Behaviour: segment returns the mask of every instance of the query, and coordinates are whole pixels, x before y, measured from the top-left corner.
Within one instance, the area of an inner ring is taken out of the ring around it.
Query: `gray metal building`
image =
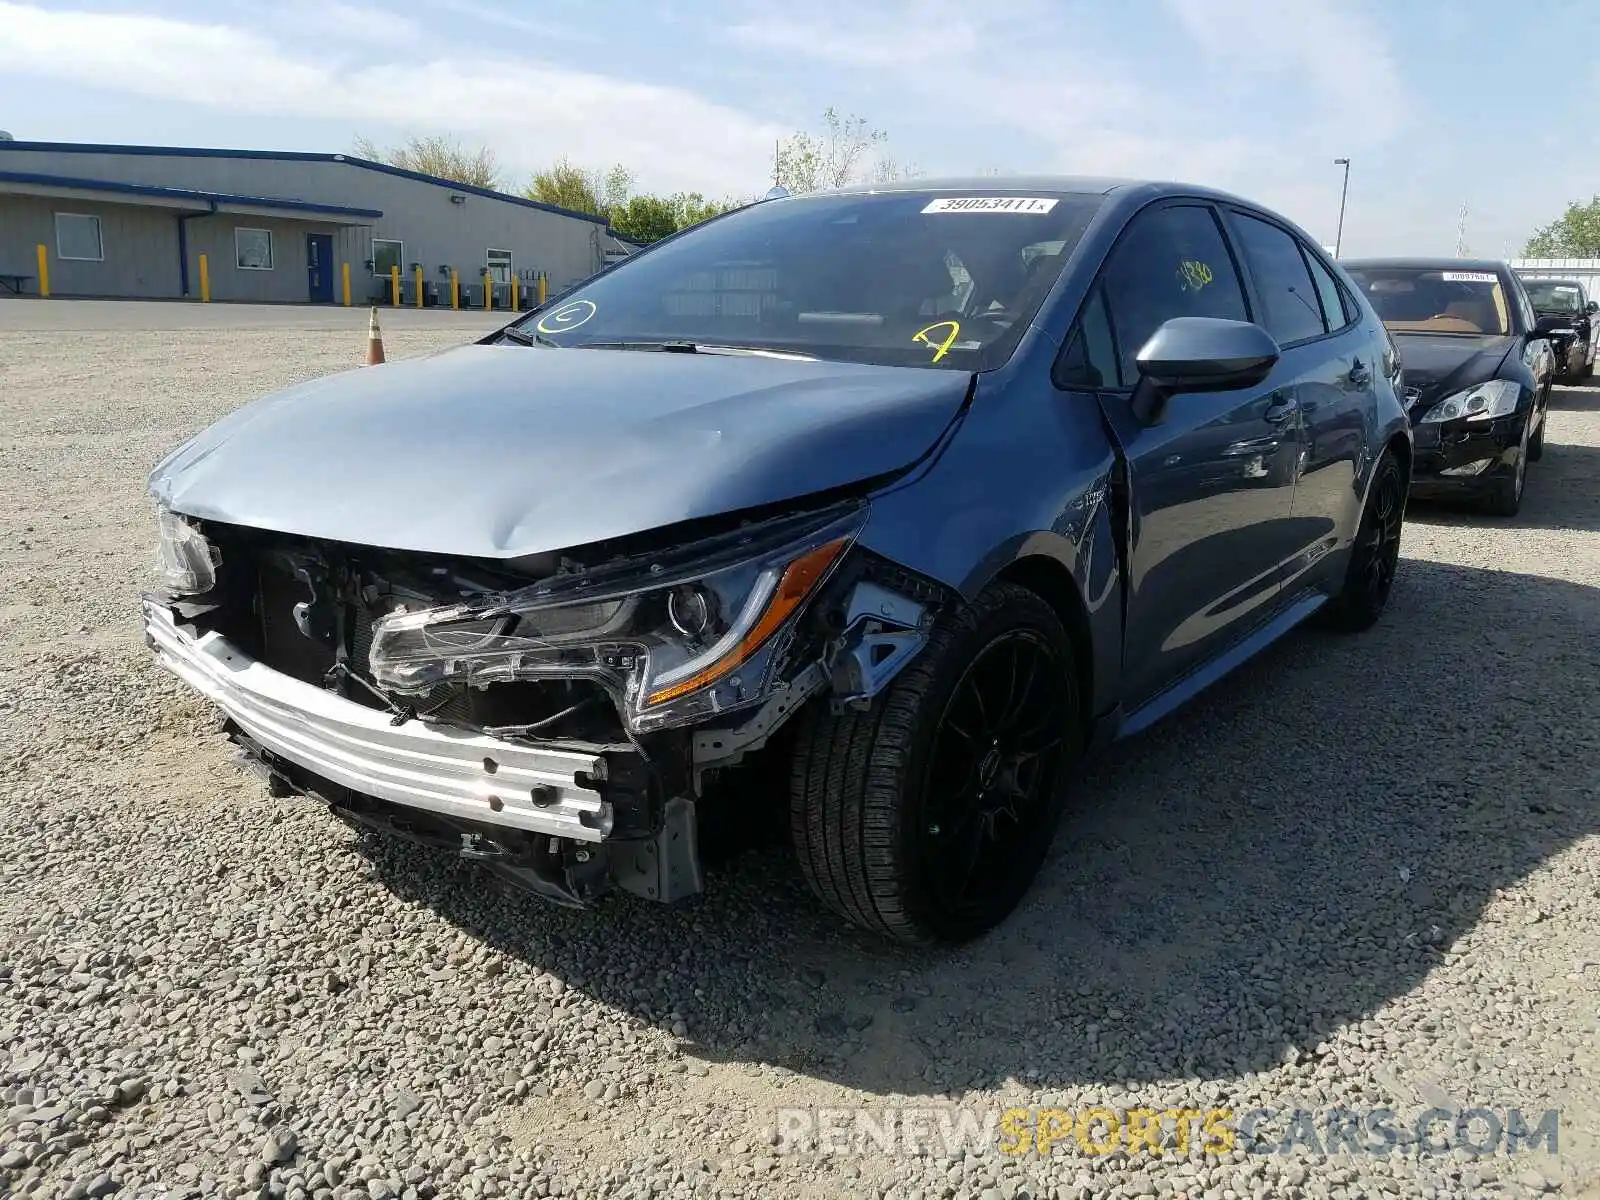
[[[45,246],[49,291],[55,297],[200,298],[202,254],[210,300],[221,301],[343,303],[347,270],[352,304],[389,303],[391,266],[400,267],[403,304],[415,303],[415,268],[422,268],[425,301],[451,304],[450,270],[457,272],[461,305],[482,306],[484,270],[495,283],[495,306],[507,306],[513,275],[526,308],[537,275],[545,275],[551,294],[591,274],[632,247],[609,230],[605,219],[340,154],[0,141],[0,292],[38,293],[38,246]]]

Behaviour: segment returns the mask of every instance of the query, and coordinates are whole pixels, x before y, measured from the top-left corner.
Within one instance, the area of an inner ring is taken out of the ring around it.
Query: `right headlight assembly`
[[[1520,391],[1519,385],[1513,380],[1492,380],[1455,392],[1436,403],[1420,419],[1420,423],[1437,423],[1462,419],[1473,421],[1485,421],[1509,415],[1515,411]]]
[[[375,683],[391,691],[414,695],[451,682],[480,687],[521,680],[585,677],[604,683],[621,701],[625,718],[637,732],[676,725],[761,701],[775,685],[773,666],[801,610],[839,563],[858,534],[867,512],[864,507],[829,518],[785,522],[753,537],[722,537],[650,561],[560,576],[518,590],[448,606],[391,613],[374,621],[369,664]]]

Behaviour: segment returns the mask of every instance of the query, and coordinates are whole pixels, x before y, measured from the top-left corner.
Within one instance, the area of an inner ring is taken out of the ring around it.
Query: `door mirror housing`
[[[1179,393],[1223,391],[1253,386],[1265,380],[1280,358],[1281,350],[1273,337],[1259,325],[1249,322],[1203,317],[1175,317],[1162,324],[1138,352],[1135,360],[1141,376],[1132,400],[1135,415],[1147,424],[1156,416],[1167,398]]]
[[[1590,299],[1585,306],[1585,311],[1590,315],[1600,312],[1600,303]]]

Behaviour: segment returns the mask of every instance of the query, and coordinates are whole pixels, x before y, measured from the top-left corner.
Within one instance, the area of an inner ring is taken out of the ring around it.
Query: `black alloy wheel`
[[[1549,402],[1554,386],[1547,386],[1542,395],[1540,404],[1537,410],[1540,420],[1538,429],[1529,440],[1527,444],[1526,457],[1529,462],[1537,462],[1543,458],[1545,435],[1549,417]]]
[[[1524,423],[1513,470],[1510,476],[1499,479],[1485,501],[1485,506],[1491,514],[1504,517],[1514,517],[1519,513],[1525,489],[1527,466],[1532,457],[1530,431],[1534,412],[1531,408]]]
[[[1067,753],[1066,730],[1072,707],[1066,662],[1034,631],[1023,629],[1000,634],[978,653],[953,691],[934,732],[922,787],[918,835],[918,864],[934,903],[953,925],[965,925],[1004,902],[1015,889],[1016,862],[1054,816],[1051,803]]]
[[[1047,856],[1085,733],[1072,640],[1055,609],[1033,590],[1003,581],[940,614],[922,651],[864,711],[835,712],[820,702],[801,715],[791,762],[790,835],[801,872],[818,899],[847,921],[888,938],[919,945],[967,941],[998,925],[1022,900]]]
[[[1330,607],[1330,615],[1335,626],[1353,632],[1367,629],[1377,622],[1388,602],[1397,574],[1409,484],[1392,450],[1386,451],[1375,469],[1360,527],[1351,551],[1343,590]]]

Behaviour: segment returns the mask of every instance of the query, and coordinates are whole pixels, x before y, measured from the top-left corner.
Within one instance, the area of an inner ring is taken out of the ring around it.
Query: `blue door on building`
[[[309,298],[312,303],[320,302],[331,303],[334,299],[333,262],[333,240],[330,234],[308,234],[307,239],[307,254]]]

